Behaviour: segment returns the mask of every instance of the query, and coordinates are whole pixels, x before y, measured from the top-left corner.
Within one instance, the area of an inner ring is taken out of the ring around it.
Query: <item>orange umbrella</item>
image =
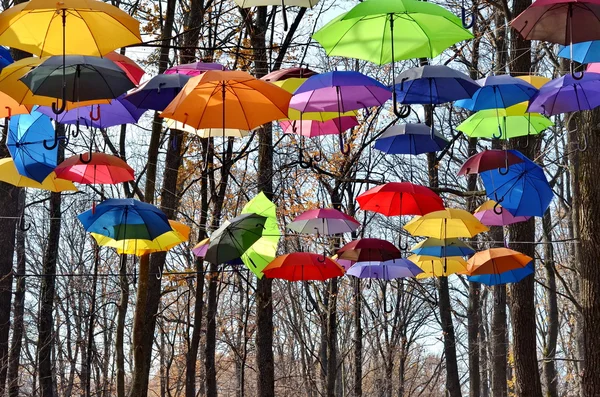
[[[12,115],[25,114],[31,111],[32,106],[27,106],[19,104],[17,101],[8,95],[0,91],[0,118],[12,117]]]
[[[506,248],[492,248],[487,250],[479,252],[472,256],[467,262],[467,270],[464,274],[472,275],[493,274],[497,274],[516,269],[527,266],[533,259],[533,258],[519,252]]]
[[[257,79],[245,72],[239,71],[207,71],[201,75],[191,78],[182,90],[160,115],[179,121],[196,129],[215,128],[224,128],[250,130],[272,121],[287,117],[289,101],[292,95],[271,83]]]

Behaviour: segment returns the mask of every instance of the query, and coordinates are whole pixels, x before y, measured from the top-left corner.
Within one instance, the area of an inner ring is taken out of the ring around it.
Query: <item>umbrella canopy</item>
[[[150,204],[133,199],[108,199],[99,204],[95,209],[91,209],[79,215],[78,218],[87,232],[99,234],[110,237],[115,240],[126,240],[130,239],[153,240],[163,234],[172,230],[172,228],[165,214],[158,208]]]
[[[341,56],[366,60],[381,65],[396,61],[417,58],[433,58],[455,43],[472,38],[472,34],[463,27],[460,19],[447,10],[435,4],[413,0],[367,0],[353,7],[350,11],[335,18],[314,34],[313,38],[321,44],[328,56]]]
[[[424,272],[417,275],[416,277],[420,279],[422,278],[435,277],[446,277],[450,275],[465,271],[467,267],[467,263],[461,256],[447,257],[439,257],[420,255],[410,255],[407,259],[417,265]]]
[[[256,214],[243,214],[226,222],[211,235],[209,245],[204,258],[208,262],[219,264],[238,258],[243,254],[257,241],[262,237],[265,223],[266,217]]]
[[[475,210],[474,215],[483,224],[487,226],[503,226],[526,221],[531,217],[529,216],[514,216],[507,210],[493,200],[488,200]],[[493,208],[497,208],[498,214]]]
[[[572,59],[572,60],[583,64],[587,64],[595,62],[600,62],[600,39],[595,41],[590,41],[577,43],[570,45],[562,47],[558,53],[558,56],[563,58]]]
[[[587,72],[596,73],[600,73],[600,62],[596,62],[588,65],[586,70]]]
[[[290,68],[286,68],[277,70],[270,73],[260,78],[266,81],[273,82],[285,80],[291,78],[307,78],[312,76],[318,74],[318,73],[308,68],[304,67],[294,67]]]
[[[442,198],[430,189],[426,187],[406,182],[390,182],[382,185],[374,187],[359,195],[356,199],[362,210],[377,212],[387,216],[406,215],[423,215],[433,211],[441,210],[444,208]]]
[[[443,210],[429,213],[425,215],[416,217],[403,227],[414,236],[420,236],[433,237],[439,239],[462,237],[473,237],[478,234],[490,230],[485,226],[476,218],[470,213],[464,210],[447,208]]]
[[[192,248],[192,253],[196,256],[202,258],[205,256],[210,242],[210,238],[206,238],[202,240]]]
[[[513,152],[513,150],[486,149],[482,152],[469,157],[461,167],[458,173],[459,177],[461,175],[475,174],[494,169],[505,169],[514,164],[522,163],[523,159]]]
[[[331,208],[319,209],[309,210],[304,212],[287,225],[288,229],[301,233],[328,235],[347,233],[354,231],[359,228],[361,224],[354,218],[335,209]]]
[[[136,85],[140,84],[141,79],[146,72],[134,61],[128,57],[119,53],[112,51],[103,56],[112,61],[124,71],[129,79]]]
[[[210,128],[196,129],[190,126],[175,120],[167,118],[163,118],[167,127],[173,129],[181,130],[187,133],[195,135],[201,138],[218,137],[222,137],[223,135],[227,137],[236,137],[241,138],[246,136],[250,134],[250,131],[237,129],[227,128],[224,130],[221,128]]]
[[[125,99],[140,109],[149,109],[161,111],[176,97],[191,77],[183,74],[161,74],[154,77],[148,81],[142,84],[130,92]]]
[[[63,56],[51,56],[20,79],[35,95],[60,98],[73,102],[101,99],[109,99],[116,98],[130,89],[135,87],[134,83],[128,78],[126,73],[112,61],[108,59],[89,56],[75,55],[69,55],[65,57],[64,67],[66,91],[63,87]]]
[[[331,257],[332,261],[333,260],[343,267],[346,272],[351,266],[353,266],[356,262],[351,260],[345,259],[340,259],[337,254],[336,254]]]
[[[499,274],[511,270],[526,266],[534,259],[519,252],[506,248],[491,248],[477,253],[468,260],[467,274],[471,275],[492,274]]]
[[[183,64],[175,66],[166,70],[164,74],[180,74],[187,75],[191,77],[200,75],[205,72],[210,71],[225,71],[229,69],[222,64],[216,63],[210,63],[199,61],[193,63]]]
[[[355,116],[345,116],[325,121],[305,120],[281,120],[278,122],[284,133],[291,134],[291,133],[298,134],[307,137],[313,137],[325,135],[331,135],[338,134],[356,126],[360,124]]]
[[[173,230],[167,232],[159,236],[153,240],[131,239],[127,239],[120,241],[115,240],[110,237],[95,233],[90,234],[96,241],[99,246],[106,246],[116,248],[118,254],[127,254],[139,256],[156,252],[160,252],[167,251],[184,242],[188,241],[190,232],[190,227],[178,221],[169,220],[169,223]]]
[[[590,110],[600,106],[600,73],[586,73],[580,78],[575,78],[570,74],[557,78],[542,86],[539,93],[531,100],[528,111],[542,113],[548,116],[577,111],[586,110]]]
[[[406,104],[440,104],[470,98],[481,88],[479,84],[463,73],[443,65],[426,65],[419,67],[409,69],[403,72],[395,78],[395,84],[394,88],[396,92],[398,102]]]
[[[55,132],[50,119],[45,115],[35,111],[30,114],[23,114],[12,117],[9,123],[9,129],[6,144],[16,167],[20,174],[41,183],[53,171],[57,164],[58,149],[47,150],[44,146],[44,142],[53,141]]]
[[[102,153],[95,153],[90,157],[90,153],[84,153],[86,154],[73,156],[65,160],[56,167],[55,171],[58,177],[63,179],[82,184],[115,184],[134,180],[134,170],[124,161],[118,157]]]
[[[535,95],[538,91],[534,86],[521,79],[507,75],[496,75],[477,80],[477,83],[481,86],[470,99],[462,99],[455,102],[455,105],[461,107],[474,111],[489,109],[505,108],[528,100]]]
[[[184,88],[162,113],[161,117],[166,117],[179,121],[196,129],[207,128],[230,128],[246,130],[251,130],[271,121],[287,117],[288,106],[291,96],[288,92],[270,83],[255,78],[246,72],[236,71],[207,71],[201,75],[191,78]]]
[[[116,49],[130,45],[141,43],[141,39],[138,21],[123,10],[102,1],[92,0],[63,0],[59,2],[52,0],[31,0],[9,8],[0,14],[0,43],[12,47],[17,48],[38,56],[43,56],[63,54],[74,54],[96,56],[102,56]],[[69,37],[65,42],[64,37]]]
[[[20,114],[28,114],[31,110],[32,106],[28,106],[19,104],[16,100],[7,94],[0,92],[0,118],[5,118]]]
[[[401,253],[393,244],[387,241],[375,238],[363,238],[352,241],[340,248],[337,252],[339,259],[344,259],[356,262],[375,261],[383,261],[397,259],[401,258]]]
[[[283,0],[283,2],[279,0],[233,0],[237,5],[242,8],[249,8],[257,6],[293,6],[310,8],[316,5],[320,0]]]
[[[358,262],[348,269],[347,274],[360,278],[370,278],[386,280],[391,280],[401,278],[405,278],[414,277],[423,272],[420,268],[408,259],[401,258],[387,261],[362,262]]]
[[[516,283],[522,280],[528,276],[534,273],[534,262],[530,262],[527,266],[518,268],[511,270],[506,271],[498,274],[485,274],[473,276],[468,276],[467,279],[471,282],[475,282],[483,284],[490,286],[506,284],[511,283]]]
[[[438,257],[457,256],[466,256],[474,254],[475,250],[466,243],[456,238],[439,239],[430,237],[414,246],[409,250],[416,255],[421,255]]]
[[[264,275],[268,278],[284,279],[290,281],[307,281],[312,280],[323,281],[344,275],[344,269],[337,263],[331,259],[312,253],[297,252],[277,257],[264,268]]]
[[[513,152],[524,160],[523,162],[509,167],[508,171],[504,175],[498,170],[491,170],[479,174],[482,180],[488,197],[498,202],[514,216],[542,216],[550,204],[554,195],[552,189],[547,180],[543,169],[518,151]]]
[[[394,125],[390,127],[375,141],[374,148],[388,154],[408,154],[415,155],[440,151],[451,143],[440,133],[425,124],[404,124],[402,125]]]
[[[73,183],[63,179],[57,178],[55,173],[51,172],[41,183],[19,174],[15,166],[12,158],[8,157],[0,159],[0,181],[19,187],[33,188],[55,192],[70,191],[77,191],[77,189]]]

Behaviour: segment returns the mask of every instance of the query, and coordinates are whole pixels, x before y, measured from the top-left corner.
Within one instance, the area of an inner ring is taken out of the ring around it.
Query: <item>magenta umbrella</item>
[[[284,133],[289,134],[298,134],[310,138],[318,136],[340,134],[340,133],[358,125],[359,124],[357,118],[353,116],[345,116],[325,121],[305,120],[282,120],[278,122]]]
[[[221,64],[217,63],[207,63],[200,61],[198,62],[184,64],[175,66],[166,70],[164,74],[182,74],[190,76],[197,76],[207,71],[214,70],[228,70],[228,68]]]
[[[288,224],[287,228],[299,233],[329,235],[345,233],[355,231],[361,224],[354,218],[335,209],[328,208],[326,209],[316,209],[306,211],[294,219],[294,221]]]
[[[494,211],[494,207],[502,207],[493,200],[488,200],[474,211],[474,215],[481,223],[487,226],[503,226],[526,221],[531,217],[527,216],[513,216],[509,211],[504,208],[499,212]]]

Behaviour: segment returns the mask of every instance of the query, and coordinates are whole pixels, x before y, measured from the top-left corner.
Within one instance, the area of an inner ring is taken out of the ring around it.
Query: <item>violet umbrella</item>
[[[347,274],[360,278],[372,278],[386,280],[391,280],[399,278],[404,278],[413,277],[424,272],[419,267],[409,260],[404,258],[400,258],[384,261],[374,261],[356,262],[353,266],[348,269]]]
[[[548,116],[577,111],[586,110],[590,110],[600,106],[600,73],[587,73],[580,78],[576,78],[569,74],[552,80],[544,85],[536,96],[532,98],[527,111],[542,113]]]
[[[447,147],[450,143],[442,134],[430,127],[424,124],[404,124],[402,125],[394,125],[385,130],[383,134],[375,141],[374,148],[388,154],[406,154],[415,155],[440,151]]]
[[[329,208],[324,209],[316,209],[306,211],[294,219],[295,220],[287,225],[288,229],[301,233],[328,235],[347,233],[354,231],[360,227],[360,223],[354,218],[335,209]]]
[[[318,136],[339,134],[360,124],[355,116],[344,116],[325,121],[307,120],[281,120],[278,122],[284,133],[289,134],[300,134],[306,137],[314,137]]]
[[[205,238],[197,244],[192,248],[192,253],[197,257],[204,258],[208,249],[209,243],[210,243],[210,239],[209,238]]]
[[[124,99],[141,109],[148,109],[160,111],[164,110],[167,106],[180,92],[191,77],[183,74],[160,74],[145,82],[130,92]]]
[[[213,70],[217,70],[224,71],[229,69],[225,66],[218,63],[209,63],[200,61],[198,62],[178,65],[173,67],[166,70],[164,74],[182,74],[190,76],[190,77],[197,76],[207,71]]]
[[[503,226],[526,221],[531,217],[529,216],[515,216],[498,204],[493,200],[488,200],[476,209],[473,215],[483,224],[487,226]],[[495,212],[494,208],[498,208]]]

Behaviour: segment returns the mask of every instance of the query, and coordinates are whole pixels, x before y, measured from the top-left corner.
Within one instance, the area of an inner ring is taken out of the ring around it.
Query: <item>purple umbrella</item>
[[[288,224],[286,228],[300,233],[313,234],[330,235],[351,232],[360,227],[360,223],[356,219],[337,210],[329,208],[330,209],[317,209],[306,211],[294,219],[294,221]]]
[[[218,63],[207,63],[199,61],[193,63],[178,65],[166,70],[164,74],[182,74],[190,76],[197,76],[207,71],[212,70],[228,70],[228,68]]]
[[[399,278],[415,277],[417,275],[424,272],[410,260],[403,258],[380,262],[378,261],[362,262],[358,262],[348,269],[347,274],[360,278],[370,278],[386,280],[391,280]]]
[[[503,208],[493,200],[488,200],[475,210],[473,215],[483,224],[487,226],[503,226],[526,221],[531,217],[527,216],[514,216],[507,210]],[[501,209],[498,214],[494,209],[496,206]]]
[[[182,74],[162,74],[156,76],[140,85],[128,94],[125,99],[130,102],[138,108],[145,109],[149,109],[161,111],[177,96],[190,78],[190,76]]]
[[[576,79],[570,74],[554,79],[542,86],[537,95],[533,97],[527,110],[529,112],[535,112],[542,113],[548,116],[577,111],[586,110],[590,110],[600,106],[600,73],[585,73],[582,78]]]
[[[210,242],[211,241],[207,238],[201,241],[192,248],[192,252],[195,256],[203,258],[206,254]]]

